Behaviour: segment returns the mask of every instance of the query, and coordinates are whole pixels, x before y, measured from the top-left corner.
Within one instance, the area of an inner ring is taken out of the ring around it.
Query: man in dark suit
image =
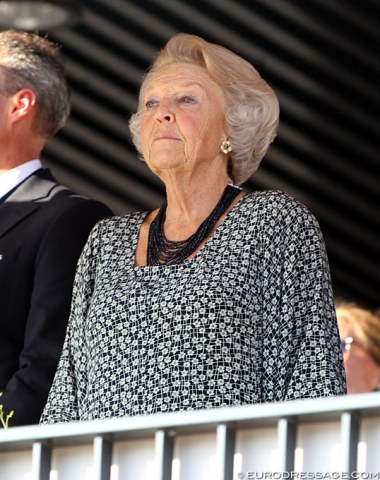
[[[42,168],[39,158],[46,141],[65,123],[69,113],[69,91],[59,48],[45,38],[23,32],[0,32],[0,390],[3,394],[0,398],[5,414],[14,410],[9,426],[38,423],[52,382],[63,344],[70,307],[72,286],[77,261],[91,229],[98,220],[113,214],[105,205],[78,195],[57,183],[49,171]]]

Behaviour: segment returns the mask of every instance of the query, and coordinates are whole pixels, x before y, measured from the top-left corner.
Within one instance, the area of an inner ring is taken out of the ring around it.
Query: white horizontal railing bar
[[[242,428],[254,425],[276,425],[280,418],[297,417],[298,423],[309,421],[322,421],[330,419],[340,419],[341,414],[345,412],[360,412],[362,417],[380,414],[380,392],[318,399],[311,399],[283,402],[251,405],[213,409],[150,415],[58,424],[15,427],[0,431],[0,451],[8,450],[19,444],[19,447],[31,445],[35,441],[52,440],[54,445],[65,445],[65,439],[69,439],[71,444],[95,437],[113,434],[113,438],[138,438],[152,436],[157,430],[175,429],[176,434],[192,432],[204,432],[213,430],[220,424],[233,422],[236,427]]]

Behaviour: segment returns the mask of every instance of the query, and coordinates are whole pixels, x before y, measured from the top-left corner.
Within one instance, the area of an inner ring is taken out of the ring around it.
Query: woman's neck
[[[187,239],[196,232],[201,223],[210,215],[221,198],[227,184],[233,181],[226,175],[218,175],[211,182],[210,177],[206,177],[203,182],[199,179],[196,181],[186,181],[182,178],[177,177],[169,179],[159,176],[165,182],[167,193],[167,205],[165,214],[164,229],[165,236],[168,240],[175,241],[183,240]],[[158,210],[155,210],[148,215],[141,226],[135,259],[136,265],[147,265],[147,252],[149,232],[151,224],[156,217]],[[233,201],[229,207],[220,218],[211,233],[211,235],[223,220],[226,214],[236,205],[243,193],[242,191]],[[190,255],[189,258],[194,257],[208,239],[206,238],[195,252]]]
[[[233,181],[226,175],[217,177],[212,182],[209,178],[202,180],[195,180],[172,178],[165,181],[166,188],[167,204],[165,226],[165,233],[167,237],[173,240],[185,238],[193,233],[203,221],[211,212],[220,199],[227,184]]]

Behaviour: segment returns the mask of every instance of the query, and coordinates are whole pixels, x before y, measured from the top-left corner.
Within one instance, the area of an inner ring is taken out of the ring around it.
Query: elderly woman
[[[345,390],[344,370],[334,310],[326,253],[317,222],[304,206],[283,193],[271,191],[244,194],[240,186],[255,171],[275,135],[279,113],[278,102],[273,91],[250,64],[229,50],[192,35],[178,34],[171,39],[160,53],[142,84],[138,109],[130,124],[135,144],[148,166],[166,185],[166,199],[159,210],[116,217],[99,223],[92,232],[79,263],[67,336],[59,367],[42,419],[45,423],[198,409],[344,394]]]
[[[347,390],[349,394],[370,392],[380,390],[380,316],[354,304],[346,303],[342,303],[337,306],[336,311],[340,334],[347,380]]]

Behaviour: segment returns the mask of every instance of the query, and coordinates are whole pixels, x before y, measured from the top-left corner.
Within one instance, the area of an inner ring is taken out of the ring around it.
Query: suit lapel
[[[48,196],[52,189],[57,185],[54,179],[48,170],[38,170],[24,181],[5,201],[0,207],[0,238],[16,225],[32,214],[40,208],[39,202]]]
[[[0,209],[0,238],[4,235],[15,226],[26,218],[36,210],[40,208],[37,204],[30,203],[16,204],[11,205],[9,202],[5,202]]]

